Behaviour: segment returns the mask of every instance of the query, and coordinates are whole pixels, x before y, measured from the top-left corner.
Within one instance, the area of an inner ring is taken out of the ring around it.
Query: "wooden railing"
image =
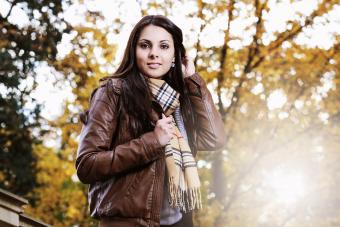
[[[29,204],[27,203],[29,202],[25,199],[9,192],[2,189],[0,189],[0,226],[3,227],[44,227],[51,226],[26,215],[24,213],[23,209],[23,205]]]

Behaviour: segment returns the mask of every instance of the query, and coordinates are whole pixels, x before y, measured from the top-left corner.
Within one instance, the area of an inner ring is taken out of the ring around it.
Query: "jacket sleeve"
[[[213,102],[212,97],[208,89],[204,80],[196,73],[191,76],[185,78],[185,83],[189,91],[189,97],[194,109],[195,117],[197,121],[195,125],[196,127],[196,145],[198,150],[215,150],[223,147],[226,141],[226,134],[224,128],[224,124],[220,115],[215,106]]]
[[[117,127],[117,109],[118,95],[110,93],[110,98],[106,87],[99,87],[92,96],[91,101],[90,108],[88,112],[86,122],[82,128],[77,153],[76,164],[77,174],[80,181],[87,184],[102,181],[116,174],[133,169],[141,165],[146,164],[160,157],[164,154],[163,148],[159,143],[153,131],[145,133],[138,138],[130,140],[126,143],[117,146],[110,150],[111,142]]]

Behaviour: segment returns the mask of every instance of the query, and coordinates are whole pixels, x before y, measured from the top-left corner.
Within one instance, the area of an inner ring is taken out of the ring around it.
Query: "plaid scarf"
[[[178,119],[179,114],[177,114],[180,110],[179,94],[167,84],[164,80],[150,78],[146,78],[154,100],[158,102],[162,108],[164,113],[168,117],[170,115],[174,117],[173,124],[175,131],[175,135],[165,147],[166,166],[168,171],[169,181],[169,194],[170,192],[169,200],[170,206],[174,208],[178,207],[185,212],[190,211],[196,208],[198,209],[202,208],[200,189],[200,183],[196,163],[189,146],[187,142],[181,133],[179,127],[184,125],[182,119]],[[186,133],[184,127],[181,127]],[[182,123],[182,125],[178,125]]]

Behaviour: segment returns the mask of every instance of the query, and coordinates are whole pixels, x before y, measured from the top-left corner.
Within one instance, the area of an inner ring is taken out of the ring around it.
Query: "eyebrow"
[[[140,39],[139,42],[141,42],[142,41],[151,43],[151,41],[146,39]],[[161,40],[158,42],[165,42],[163,41],[169,42],[169,40]]]

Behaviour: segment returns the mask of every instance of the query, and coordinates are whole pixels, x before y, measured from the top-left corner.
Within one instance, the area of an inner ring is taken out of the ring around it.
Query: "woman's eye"
[[[140,47],[143,49],[145,49],[149,47],[149,45],[145,43],[141,43],[143,44],[140,44]]]
[[[161,44],[161,49],[168,49],[170,47],[168,45],[164,44],[162,46]]]

